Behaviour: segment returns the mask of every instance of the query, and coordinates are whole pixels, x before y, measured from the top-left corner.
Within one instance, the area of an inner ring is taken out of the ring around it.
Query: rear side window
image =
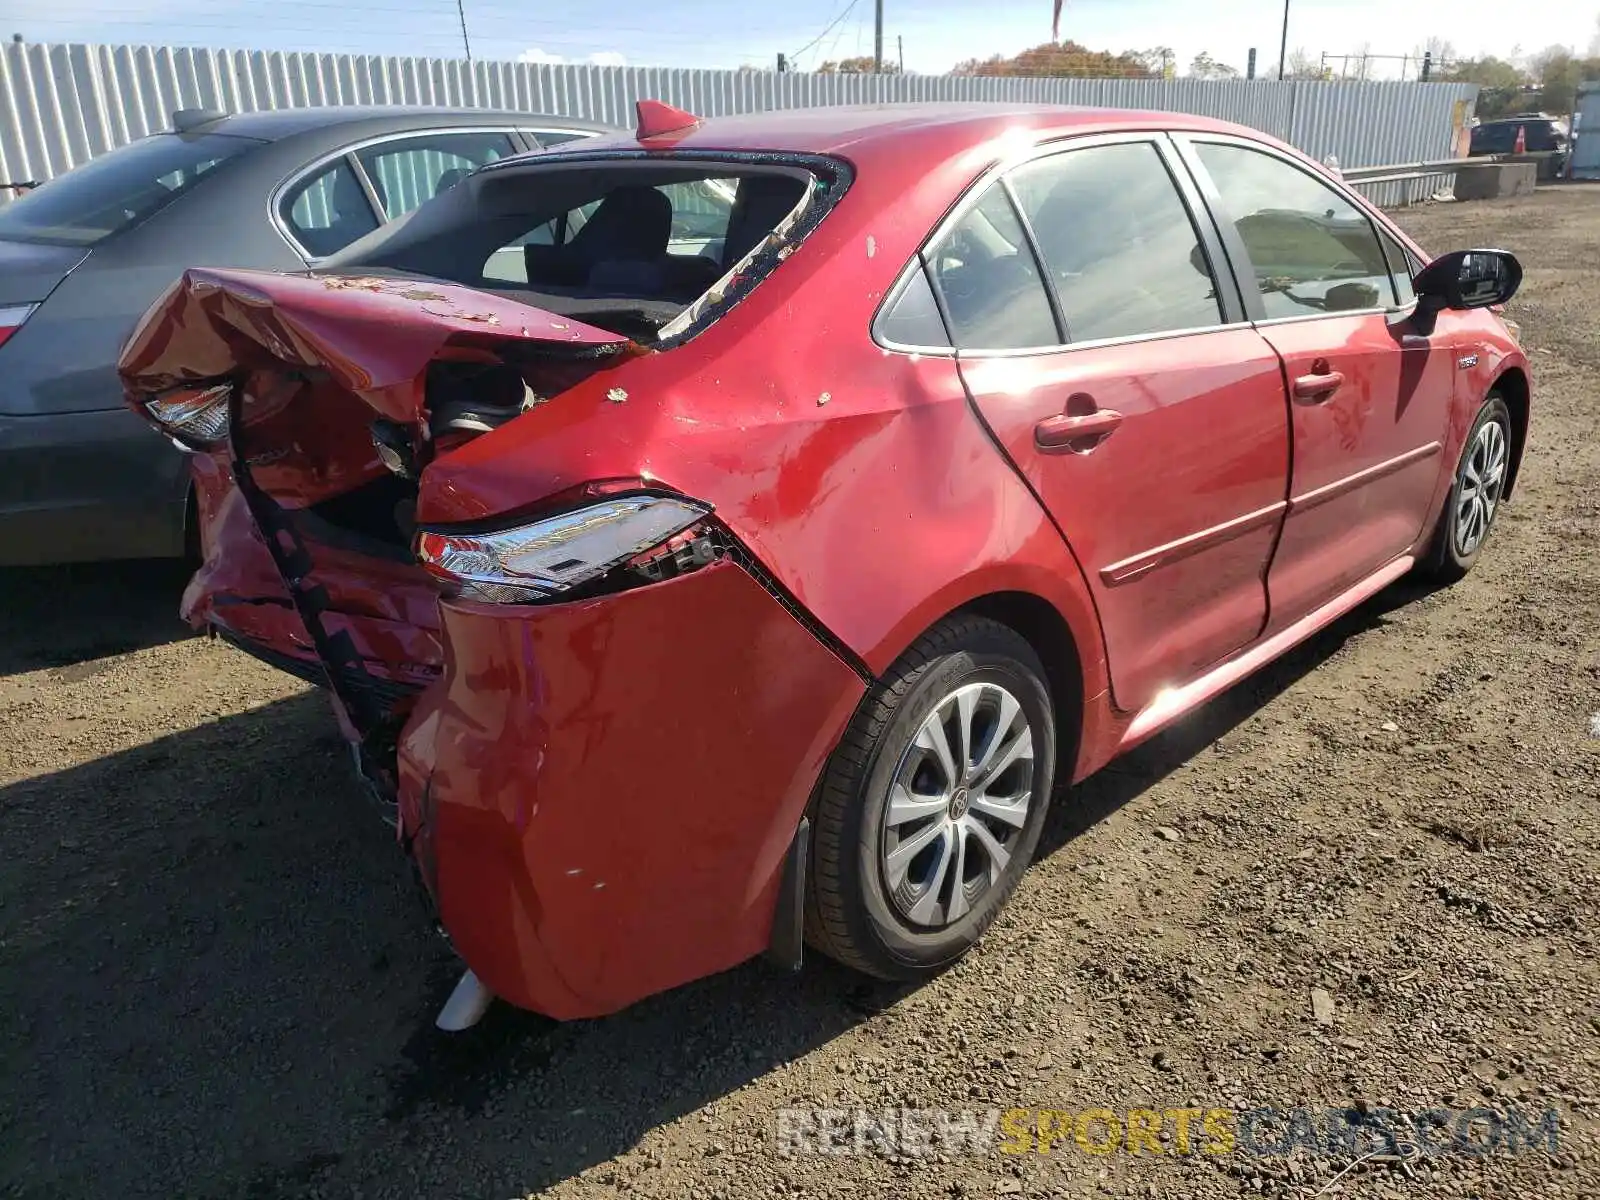
[[[145,138],[100,156],[0,208],[0,239],[87,246],[142,223],[231,162],[260,145],[257,140],[213,134],[192,135],[162,134]]]
[[[948,347],[950,342],[925,270],[920,265],[906,279],[898,294],[892,298],[877,322],[875,333],[883,341],[898,346],[936,348]]]
[[[481,132],[432,134],[382,142],[358,151],[357,156],[380,199],[387,219],[393,220],[453,186],[479,167],[514,153],[518,150],[507,133]]]
[[[946,307],[955,346],[962,348],[1002,350],[1054,346],[1061,341],[1037,263],[1018,218],[1002,186],[994,184],[929,254],[929,265]]]
[[[297,183],[284,194],[279,203],[280,216],[295,239],[310,257],[322,257],[333,254],[366,234],[376,230],[381,224],[356,174],[343,157],[323,170]]]
[[[1009,178],[1032,229],[1045,267],[1054,285],[1070,342],[1155,334],[1216,326],[1222,317],[1214,278],[1187,208],[1154,144],[1144,142],[1099,146],[1055,155],[1018,168]]]
[[[1201,142],[1195,146],[1248,253],[1268,319],[1387,308],[1396,302],[1388,266],[1371,222],[1329,185],[1278,157],[1241,146]]]

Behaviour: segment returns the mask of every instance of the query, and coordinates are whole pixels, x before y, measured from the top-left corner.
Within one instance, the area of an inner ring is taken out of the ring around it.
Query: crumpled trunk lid
[[[147,312],[125,347],[118,366],[130,403],[143,415],[146,398],[197,384],[228,380],[239,390],[229,449],[249,462],[258,484],[287,508],[305,508],[388,474],[373,439],[373,419],[387,419],[409,432],[419,471],[431,457],[430,392],[439,365],[537,367],[541,386],[552,395],[634,344],[624,337],[495,295],[448,283],[372,276],[290,275],[251,271],[191,269]]]
[[[414,504],[417,480],[435,458],[640,348],[620,335],[470,288],[405,278],[297,275],[197,269],[188,271],[144,317],[124,348],[119,367],[129,405],[154,423],[147,401],[198,387],[224,387],[230,418],[224,439],[196,453],[195,472],[205,563],[185,597],[185,613],[267,658],[288,655],[290,668],[320,665],[345,731],[357,745],[367,777],[386,791],[392,786],[394,742],[416,692],[440,670],[436,593],[411,552],[406,504]]]

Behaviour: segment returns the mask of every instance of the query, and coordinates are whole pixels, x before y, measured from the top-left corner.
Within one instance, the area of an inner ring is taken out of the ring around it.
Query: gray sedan
[[[174,132],[151,135],[102,156],[0,207],[0,565],[179,555],[193,549],[186,461],[123,405],[115,365],[121,345],[140,315],[187,267],[199,265],[294,271],[309,268],[492,160],[605,131],[603,127],[567,119],[483,110],[339,107],[231,115],[191,110],[174,115]]]

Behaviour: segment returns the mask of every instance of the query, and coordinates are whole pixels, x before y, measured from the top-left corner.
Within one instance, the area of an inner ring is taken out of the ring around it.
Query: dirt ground
[[[0,573],[0,1193],[28,1197],[237,1196],[987,1196],[991,1195],[1600,1197],[1600,968],[1595,964],[1600,868],[1600,592],[1600,189],[1572,187],[1509,202],[1423,207],[1400,218],[1431,248],[1500,244],[1522,254],[1528,277],[1515,308],[1536,370],[1534,433],[1520,490],[1470,579],[1437,595],[1399,586],[1077,791],[1058,798],[1040,859],[977,954],[916,991],[872,986],[814,956],[797,979],[754,964],[648,1001],[610,1020],[563,1025],[500,1008],[469,1036],[436,1035],[430,1020],[455,979],[447,954],[425,925],[395,847],[355,786],[322,697],[220,644],[187,637],[172,616],[182,575],[146,565]],[[1066,1144],[1040,1154],[780,1156],[778,1109],[1234,1108],[1359,1103],[1414,1111],[1482,1106],[1562,1113],[1558,1151],[1367,1161],[1335,1180],[1351,1156],[1169,1153],[1103,1156]]]

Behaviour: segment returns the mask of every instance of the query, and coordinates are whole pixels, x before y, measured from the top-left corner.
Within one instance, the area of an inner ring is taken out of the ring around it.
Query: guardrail
[[[1360,168],[1344,169],[1339,172],[1346,183],[1362,185],[1423,178],[1436,175],[1448,175],[1463,170],[1495,166],[1510,162],[1531,162],[1538,163],[1555,156],[1555,152],[1544,151],[1515,155],[1482,155],[1464,159],[1458,158]]]

